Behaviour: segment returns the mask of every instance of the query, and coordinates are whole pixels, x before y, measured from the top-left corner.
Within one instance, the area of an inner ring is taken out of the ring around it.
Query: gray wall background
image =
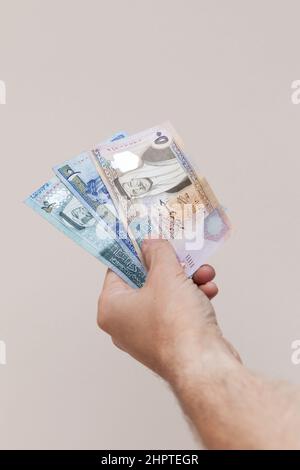
[[[0,338],[7,344],[7,366],[0,366],[0,448],[97,448],[101,449],[132,448],[197,448],[196,443],[168,387],[150,372],[113,347],[110,340],[96,328],[96,304],[106,269],[21,203],[23,199],[51,176],[51,167],[123,129],[131,133],[170,119],[184,139],[189,151],[229,212],[235,228],[232,238],[210,261],[216,268],[220,293],[214,304],[225,334],[239,350],[246,365],[270,377],[280,377],[299,383],[300,366],[291,363],[291,342],[300,337],[299,245],[299,137],[300,107],[291,103],[291,82],[300,78],[300,5],[298,1],[109,0],[50,0],[0,0],[0,79],[6,80],[8,104],[0,106],[1,209],[1,295]]]

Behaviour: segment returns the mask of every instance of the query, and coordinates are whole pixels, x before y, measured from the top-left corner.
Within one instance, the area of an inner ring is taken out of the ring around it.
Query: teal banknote
[[[81,202],[96,219],[110,229],[111,236],[117,237],[120,245],[132,255],[139,259],[136,251],[124,225],[120,221],[110,195],[97,170],[88,152],[84,152],[79,155],[68,160],[61,164],[55,166],[53,170],[56,175]],[[118,133],[109,140],[113,142],[126,137],[126,133]]]
[[[53,225],[102,262],[114,271],[132,287],[140,287],[144,284],[146,273],[144,268],[138,259],[132,256],[121,247],[117,239],[110,237],[108,230],[102,223],[97,221],[93,216],[57,177],[54,177],[27,198],[25,203],[32,208]]]

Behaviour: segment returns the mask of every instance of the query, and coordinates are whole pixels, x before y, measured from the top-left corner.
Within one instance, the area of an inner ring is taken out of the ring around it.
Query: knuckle
[[[114,337],[111,337],[112,342],[114,345],[115,346],[122,351],[124,351],[125,353],[126,350],[121,343],[121,342]]]
[[[97,319],[97,324],[100,329],[104,331],[106,331],[106,321],[103,315],[102,316],[102,312],[98,312]]]
[[[106,332],[108,332],[109,327],[109,323],[108,318],[109,320],[109,315],[107,315],[107,308],[105,304],[105,299],[103,295],[101,294],[98,301],[98,303],[97,324],[100,329]]]
[[[119,343],[115,337],[112,337],[111,339],[113,344],[115,345],[113,346],[119,347],[117,348],[121,349],[119,345]]]

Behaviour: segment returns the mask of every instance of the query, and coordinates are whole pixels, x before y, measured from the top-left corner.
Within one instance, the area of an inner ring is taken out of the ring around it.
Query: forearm
[[[170,374],[169,381],[185,413],[191,421],[206,447],[210,449],[269,449],[299,448],[300,443],[298,430],[300,425],[299,406],[299,392],[292,387],[271,383],[253,374],[248,370],[222,345],[217,344],[208,351],[199,350],[200,355],[194,350],[186,354],[184,363],[188,366],[181,365],[180,369]],[[186,362],[188,356],[190,360]]]
[[[298,430],[300,426],[299,405],[299,392],[291,388],[283,389],[256,376],[243,367],[230,346],[222,338],[213,307],[209,300],[209,290],[205,292],[205,286],[210,285],[211,278],[204,266],[194,276],[194,280],[187,279],[171,245],[164,240],[151,241],[142,246],[143,255],[148,272],[146,284],[142,289],[131,289],[114,273],[108,272],[99,302],[98,325],[111,336],[115,344],[168,381],[176,394],[185,412],[208,448],[240,449],[285,448],[299,448]]]

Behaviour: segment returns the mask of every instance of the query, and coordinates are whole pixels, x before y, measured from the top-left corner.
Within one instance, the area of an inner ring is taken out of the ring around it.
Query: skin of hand
[[[213,307],[209,299],[215,296],[219,290],[212,281],[215,275],[213,268],[207,265],[202,266],[194,275],[193,279],[187,278],[182,267],[177,258],[174,250],[168,240],[144,240],[142,251],[148,273],[145,285],[140,289],[132,289],[112,271],[108,271],[98,305],[98,323],[101,329],[110,335],[115,345],[154,371],[171,383],[186,376],[184,372],[193,367],[196,357],[199,368],[199,361],[203,356],[203,370],[208,363],[208,359],[216,354],[225,358],[237,357],[236,353],[222,335],[217,323]]]

